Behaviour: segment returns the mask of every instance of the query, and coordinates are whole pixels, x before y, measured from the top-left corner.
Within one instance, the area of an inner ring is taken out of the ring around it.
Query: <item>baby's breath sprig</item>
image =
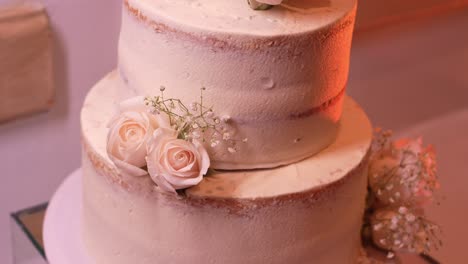
[[[436,171],[436,162],[435,153],[432,146],[424,147],[420,138],[415,140],[405,139],[392,142],[392,132],[378,129],[375,136],[369,162],[369,191],[362,233],[365,242],[372,241],[373,245],[389,251],[393,256],[393,252],[402,250],[417,253],[427,253],[433,249],[437,250],[443,243],[439,238],[441,232],[440,227],[427,219],[424,214],[424,207],[433,200],[433,195],[439,187],[439,182]]]
[[[392,204],[402,200],[420,202],[419,198],[425,198],[422,200],[427,200],[432,197],[434,193],[439,187],[439,183],[436,171],[436,162],[435,153],[431,145],[423,149],[421,139],[410,142],[399,143],[391,141],[392,132],[387,131],[378,131],[373,148],[373,153],[371,159],[371,167],[373,165],[374,170],[371,169],[370,181],[371,187],[374,191],[378,199],[388,201]]]
[[[178,138],[189,141],[197,140],[206,143],[213,148],[217,147],[222,144],[226,147],[228,152],[233,153],[237,152],[239,148],[239,142],[247,142],[247,139],[239,140],[234,137],[235,132],[233,127],[231,118],[227,116],[220,117],[215,114],[212,107],[208,107],[205,105],[203,92],[207,90],[204,86],[200,90],[200,98],[198,102],[193,102],[186,106],[180,99],[170,98],[166,98],[164,94],[166,87],[160,86],[160,96],[145,97],[145,104],[151,108],[150,111],[154,114],[163,114],[167,116],[171,125],[177,132]]]
[[[440,227],[436,224],[428,220],[423,214],[419,213],[414,209],[403,206],[396,208],[378,210],[373,216],[371,221],[372,225],[371,227],[374,234],[374,241],[378,246],[388,250],[397,251],[405,250],[411,253],[423,253],[427,254],[433,250],[438,250],[443,242],[439,239],[441,231]]]
[[[374,139],[372,143],[371,150],[371,159],[375,159],[378,158],[392,150],[392,143],[391,139],[393,135],[393,132],[389,130],[384,130],[381,128],[376,128],[375,130]]]

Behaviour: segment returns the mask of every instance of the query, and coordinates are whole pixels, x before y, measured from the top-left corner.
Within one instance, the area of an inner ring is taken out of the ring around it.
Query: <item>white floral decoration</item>
[[[217,116],[211,107],[206,107],[203,100],[203,92],[205,88],[201,88],[200,101],[186,105],[179,99],[164,97],[165,87],[160,87],[160,96],[131,98],[121,103],[117,113],[112,119],[109,125],[107,148],[108,155],[122,175],[137,177],[150,177],[162,192],[176,194],[178,190],[182,190],[199,184],[208,172],[211,162],[205,144],[214,149],[224,145],[226,153],[236,153],[239,149],[239,142],[246,143],[247,139],[240,140],[235,138],[235,133],[230,116]]]
[[[423,204],[431,200],[434,192],[439,188],[439,183],[437,179],[435,153],[432,146],[423,147],[421,137],[415,140],[403,139],[393,142],[390,139],[392,135],[390,131],[383,131],[378,133],[374,142],[369,171],[369,184],[377,199],[380,203],[388,206],[399,203],[414,203]]]
[[[439,238],[440,231],[440,227],[425,218],[424,214],[415,208],[410,208],[403,206],[393,208],[387,208],[379,209],[372,214],[371,219],[372,237],[374,244],[383,249],[394,251],[406,251],[412,253],[421,253],[439,249],[442,242]]]
[[[148,170],[150,176],[163,192],[174,193],[178,190],[184,189],[199,184],[207,173],[210,166],[210,160],[207,152],[203,146],[196,139],[189,141],[178,139],[175,131],[171,129],[161,128],[154,131],[153,139],[148,146],[148,153],[146,158]]]
[[[443,244],[439,237],[441,232],[440,227],[426,218],[424,212],[424,207],[433,200],[434,194],[439,187],[439,183],[436,172],[436,164],[435,153],[432,146],[424,147],[421,138],[415,139],[403,139],[392,141],[392,132],[378,129],[373,143],[369,165],[369,191],[363,230],[363,237],[365,241],[371,241],[374,246],[389,251],[389,256],[393,256],[395,251],[405,251],[415,253],[427,253],[432,250],[437,250]]]
[[[147,165],[145,159],[147,152],[147,146],[155,130],[161,127],[169,126],[169,122],[166,115],[161,115],[155,116],[147,112],[147,107],[145,106],[143,97],[135,97],[124,101],[119,104],[115,115],[108,124],[109,130],[107,138],[107,153],[109,157],[120,171],[124,174],[130,176],[147,176],[147,170],[141,169]]]

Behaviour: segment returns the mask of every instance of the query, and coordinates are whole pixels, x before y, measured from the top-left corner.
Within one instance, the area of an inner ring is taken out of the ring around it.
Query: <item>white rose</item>
[[[159,128],[154,133],[153,138],[148,147],[147,161],[149,174],[153,180],[159,187],[163,191],[173,193],[177,190],[187,188],[196,185],[202,181],[203,177],[207,172],[210,165],[210,160],[208,154],[203,145],[196,141],[192,142],[186,141],[181,139],[177,139],[176,132],[173,130],[165,128]]]
[[[146,171],[142,169],[146,164],[147,144],[151,138],[153,133],[157,128],[170,126],[169,122],[166,116],[162,114],[150,114],[144,101],[144,97],[134,97],[123,102],[119,105],[117,113],[113,119],[109,122],[109,130],[107,142],[107,152],[110,158],[121,172],[127,175],[134,176],[141,176],[148,175]]]

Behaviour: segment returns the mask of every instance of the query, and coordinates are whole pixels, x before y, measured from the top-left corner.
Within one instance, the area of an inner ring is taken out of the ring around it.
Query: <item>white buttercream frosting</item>
[[[247,198],[260,198],[273,197],[298,192],[306,191],[319,186],[324,186],[340,179],[357,166],[364,158],[368,150],[372,136],[372,129],[370,123],[362,109],[350,98],[346,96],[344,106],[343,115],[336,140],[327,148],[319,153],[300,162],[274,169],[231,171],[219,171],[206,178],[197,186],[187,191],[189,195],[197,196]],[[109,129],[105,124],[113,115],[114,109],[125,95],[126,90],[124,85],[116,72],[113,72],[94,87],[89,93],[82,111],[82,122],[83,138],[86,144],[92,147],[92,151],[103,161],[113,167],[118,175],[118,171],[115,167],[106,150],[106,138]],[[308,172],[314,171],[313,178]],[[149,191],[154,190],[150,186]]]
[[[156,21],[164,21],[173,25],[177,24],[183,27],[190,27],[194,30],[203,30],[215,32],[269,36],[299,33],[319,29],[335,23],[337,19],[344,17],[356,6],[356,0],[321,0],[317,1],[303,0],[291,0],[286,2],[287,6],[278,6],[267,12],[260,12],[252,10],[245,0],[128,0],[129,4],[139,10],[144,15]],[[278,1],[267,0],[258,2],[277,4]]]
[[[219,169],[245,169],[274,167],[298,161],[310,156],[327,147],[335,138],[341,116],[343,97],[348,75],[350,49],[356,4],[356,0],[304,1],[288,1],[288,8],[282,6],[263,12],[252,10],[246,2],[225,0],[209,1],[127,0],[124,8],[121,37],[119,47],[119,70],[127,88],[135,95],[158,95],[160,85],[167,86],[166,95],[187,102],[198,101],[200,87],[207,87],[204,100],[220,116],[229,116],[236,127],[239,138],[249,138],[249,144],[234,154],[217,151],[209,151],[213,167]]]
[[[343,114],[336,141],[327,148],[316,155],[298,163],[276,169],[235,172],[219,172],[204,179],[201,184],[188,190],[187,197],[178,198],[158,192],[148,177],[122,177],[106,154],[106,122],[112,115],[112,109],[128,92],[116,73],[112,73],[91,90],[85,102],[82,113],[83,142],[86,148],[83,153],[84,195],[83,210],[84,240],[92,257],[99,263],[127,264],[132,263],[146,264],[159,263],[194,263],[252,264],[263,263],[276,264],[291,263],[296,264],[312,262],[318,264],[336,263],[351,264],[355,262],[360,248],[360,234],[367,184],[366,164],[365,159],[371,143],[372,129],[365,113],[352,99],[346,96]]]

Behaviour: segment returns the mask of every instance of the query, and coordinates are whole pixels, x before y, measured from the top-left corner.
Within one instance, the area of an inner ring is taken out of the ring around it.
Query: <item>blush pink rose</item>
[[[152,179],[159,187],[163,192],[173,193],[177,190],[188,188],[196,185],[200,183],[210,167],[210,160],[208,154],[203,145],[196,141],[192,142],[178,139],[175,130],[164,128],[159,128],[154,133],[153,138],[148,147],[147,161],[148,171]]]
[[[150,114],[144,101],[144,97],[134,97],[123,102],[118,106],[118,111],[114,118],[110,121],[107,142],[107,153],[116,166],[123,174],[133,176],[144,176],[149,174],[143,169],[146,165],[147,143],[151,140],[153,132],[160,127],[165,127],[169,126],[169,122],[167,118],[161,114]]]

